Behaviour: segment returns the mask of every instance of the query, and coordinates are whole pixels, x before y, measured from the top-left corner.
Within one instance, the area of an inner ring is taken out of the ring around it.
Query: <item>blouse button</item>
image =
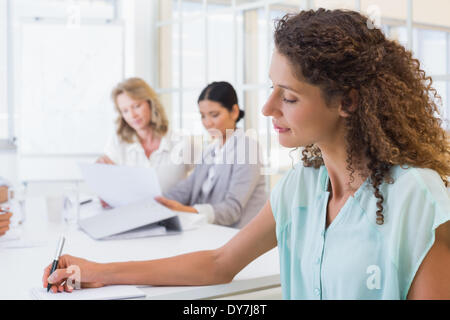
[[[315,288],[314,291],[315,295],[318,296],[320,295],[320,289],[319,288]]]

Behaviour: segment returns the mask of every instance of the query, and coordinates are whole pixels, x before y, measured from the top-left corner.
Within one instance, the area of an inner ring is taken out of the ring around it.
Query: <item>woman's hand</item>
[[[183,212],[198,213],[198,212],[195,208],[188,206],[186,206],[174,200],[172,200],[162,197],[156,197],[155,200],[159,202],[161,204],[172,210],[177,211]]]
[[[96,288],[104,286],[99,280],[99,276],[102,272],[101,265],[87,260],[68,255],[64,255],[59,258],[58,268],[50,275],[52,264],[48,265],[44,270],[44,274],[42,280],[45,289],[49,283],[52,284],[51,289],[53,293],[66,291],[67,292],[71,292],[77,288]]]
[[[108,156],[105,155],[101,156],[101,157],[97,159],[96,163],[105,164],[115,165],[115,164]]]
[[[12,216],[12,214],[11,212],[7,212],[5,213],[0,213],[0,236],[2,236],[9,230],[10,220]]]

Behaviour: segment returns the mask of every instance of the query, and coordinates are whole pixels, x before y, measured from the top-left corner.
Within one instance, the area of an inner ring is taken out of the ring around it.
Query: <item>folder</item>
[[[96,215],[79,221],[80,228],[95,240],[126,239],[165,235],[180,233],[182,229],[177,213],[158,203],[154,198],[162,194],[155,168],[139,168],[123,166],[96,164],[79,164],[82,173],[89,188],[101,198],[114,207],[113,209],[101,210]]]
[[[130,239],[152,236],[168,235],[180,233],[182,230],[178,215],[171,210],[160,204],[153,199],[149,199],[112,209],[106,210],[99,214],[79,221],[79,225],[81,229],[94,239],[99,240]]]

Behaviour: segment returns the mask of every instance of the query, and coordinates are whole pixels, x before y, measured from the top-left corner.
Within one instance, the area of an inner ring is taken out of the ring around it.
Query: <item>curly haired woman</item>
[[[278,22],[275,33],[275,46],[270,72],[274,89],[263,110],[264,115],[272,117],[281,144],[288,148],[304,147],[302,163],[298,164],[283,177],[272,192],[271,197],[259,214],[227,244],[215,250],[196,252],[158,260],[100,264],[69,256],[61,258],[61,268],[49,277],[50,266],[44,271],[43,284],[52,283],[54,292],[73,289],[60,285],[69,275],[65,269],[74,264],[80,266],[82,286],[101,286],[110,284],[201,285],[229,282],[243,268],[257,257],[278,245],[283,298],[291,299],[450,299],[450,202],[446,187],[450,173],[450,143],[437,117],[436,93],[416,59],[398,43],[386,39],[380,30],[368,27],[368,19],[357,12],[319,9],[286,16]]]

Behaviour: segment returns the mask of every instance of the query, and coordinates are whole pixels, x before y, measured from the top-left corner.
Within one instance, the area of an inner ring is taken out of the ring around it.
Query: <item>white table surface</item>
[[[30,292],[31,288],[42,286],[42,277],[44,268],[51,263],[59,237],[63,232],[66,236],[66,243],[62,252],[98,262],[136,261],[162,258],[194,251],[214,249],[224,244],[237,233],[237,229],[208,224],[176,235],[124,240],[100,241],[93,240],[83,232],[75,227],[69,227],[62,223],[49,222],[46,213],[46,204],[44,198],[32,198],[27,200],[27,219],[20,230],[22,235],[20,241],[37,246],[26,248],[5,248],[0,239],[0,299],[31,299]],[[140,287],[145,293],[147,299],[207,299],[252,291],[260,290],[280,285],[278,250],[275,248],[252,262],[237,275],[231,283],[221,285],[203,286],[159,287]]]

